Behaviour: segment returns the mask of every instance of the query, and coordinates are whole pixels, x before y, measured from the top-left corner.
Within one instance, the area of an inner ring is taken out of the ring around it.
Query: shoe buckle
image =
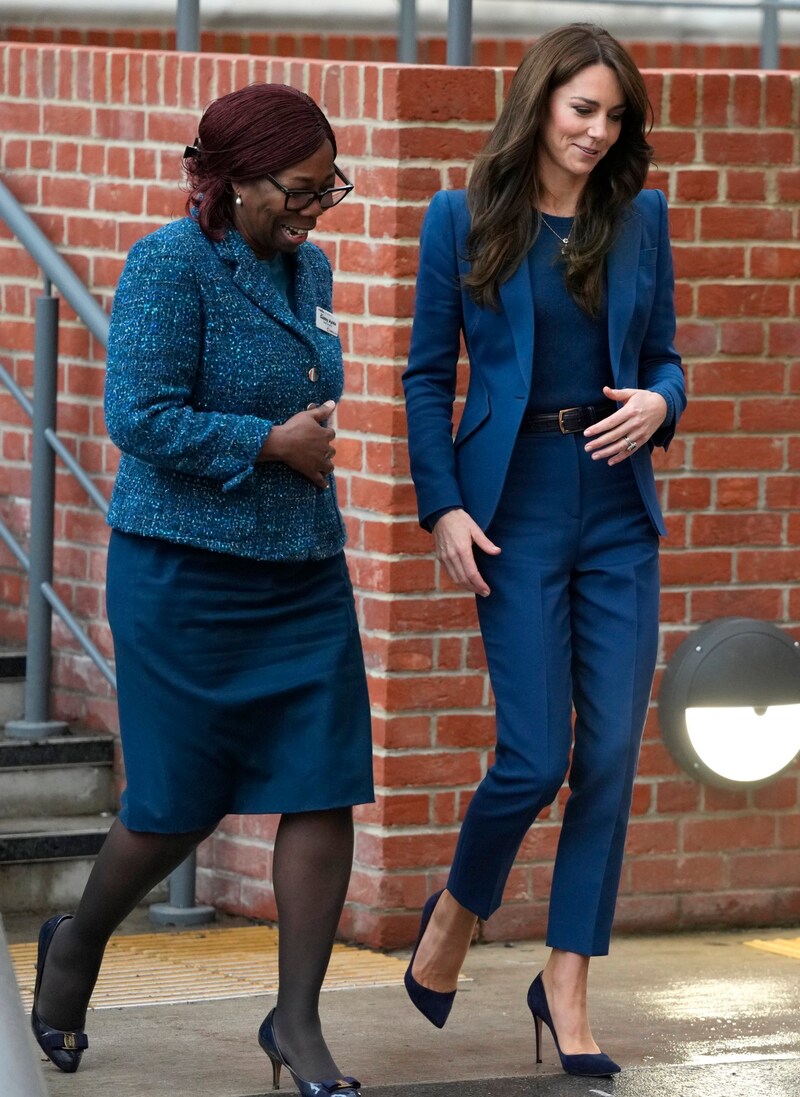
[[[77,1050],[76,1034],[72,1032],[64,1032],[63,1037],[63,1045],[65,1050]]]
[[[580,406],[575,406],[568,408],[559,410],[558,415],[558,424],[560,432],[563,434],[575,433],[577,430],[571,430],[565,426],[563,417],[572,412],[576,412],[582,410]]]

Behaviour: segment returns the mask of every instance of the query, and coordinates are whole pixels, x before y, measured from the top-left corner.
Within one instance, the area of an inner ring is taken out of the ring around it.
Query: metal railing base
[[[169,902],[149,905],[149,919],[159,925],[169,925],[184,926],[204,924],[215,920],[216,912],[214,907],[195,903],[197,853],[196,849],[169,875]]]
[[[64,722],[55,720],[35,721],[21,719],[7,722],[5,726],[5,737],[32,740],[37,740],[69,734],[69,725]]]
[[[150,906],[148,910],[148,916],[154,924],[161,925],[188,926],[206,924],[215,920],[216,912],[215,907],[202,905],[190,907],[183,907],[175,906],[170,903],[157,903]]]

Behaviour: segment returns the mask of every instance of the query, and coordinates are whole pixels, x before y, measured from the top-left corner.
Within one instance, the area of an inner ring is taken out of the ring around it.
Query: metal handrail
[[[113,689],[117,686],[114,670],[52,587],[54,476],[54,454],[58,456],[105,517],[109,507],[103,495],[55,431],[58,322],[58,299],[51,294],[53,284],[104,348],[108,344],[109,318],[75,273],[1,180],[0,183],[0,215],[45,275],[45,293],[36,300],[36,336],[33,402],[6,369],[0,366],[0,379],[33,423],[34,453],[31,498],[31,555],[26,554],[4,522],[0,521],[0,537],[30,576],[25,707],[23,719],[7,723],[5,733],[13,737],[42,738],[65,731],[65,723],[49,719],[51,612],[53,608]]]
[[[47,279],[59,288],[60,293],[87,327],[103,346],[108,346],[109,318],[83,284],[79,277],[56,250],[41,230],[25,211],[5,184],[0,179],[0,216],[17,237],[40,268]]]
[[[741,3],[709,0],[593,0],[598,5],[625,6],[647,8],[746,10],[763,11],[760,39],[760,67],[764,69],[777,69],[779,62],[779,11],[800,11],[798,0],[745,0]],[[446,61],[448,65],[468,66],[472,65],[472,0],[448,0]],[[398,15],[398,60],[402,63],[416,63],[416,35],[413,30],[415,18],[416,0],[401,0]],[[582,3],[586,0],[570,0],[574,3]]]
[[[176,25],[176,47],[177,51],[199,52],[200,46],[200,0],[177,0]]]

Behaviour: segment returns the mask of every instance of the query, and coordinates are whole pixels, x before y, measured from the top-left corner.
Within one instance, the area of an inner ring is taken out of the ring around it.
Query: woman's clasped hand
[[[606,459],[611,466],[627,459],[636,448],[647,443],[667,418],[668,408],[665,397],[657,392],[639,389],[616,389],[604,385],[603,392],[607,398],[622,404],[621,408],[596,424],[585,428],[584,436],[588,441],[585,448],[594,460]]]
[[[332,444],[335,437],[335,430],[328,425],[328,420],[335,409],[335,402],[329,401],[320,406],[307,409],[297,413],[281,424],[273,425],[260,450],[258,459],[264,461],[280,461],[299,472],[316,486],[324,490],[329,487],[329,476],[333,473],[335,450]]]

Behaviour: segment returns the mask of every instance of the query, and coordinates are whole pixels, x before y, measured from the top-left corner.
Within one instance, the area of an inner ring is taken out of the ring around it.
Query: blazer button
[[[314,402],[310,403],[306,405],[306,410],[312,410],[316,409],[319,405]]]
[[[320,377],[320,373],[319,368],[313,367],[308,370],[307,374],[309,382],[318,382]]]

